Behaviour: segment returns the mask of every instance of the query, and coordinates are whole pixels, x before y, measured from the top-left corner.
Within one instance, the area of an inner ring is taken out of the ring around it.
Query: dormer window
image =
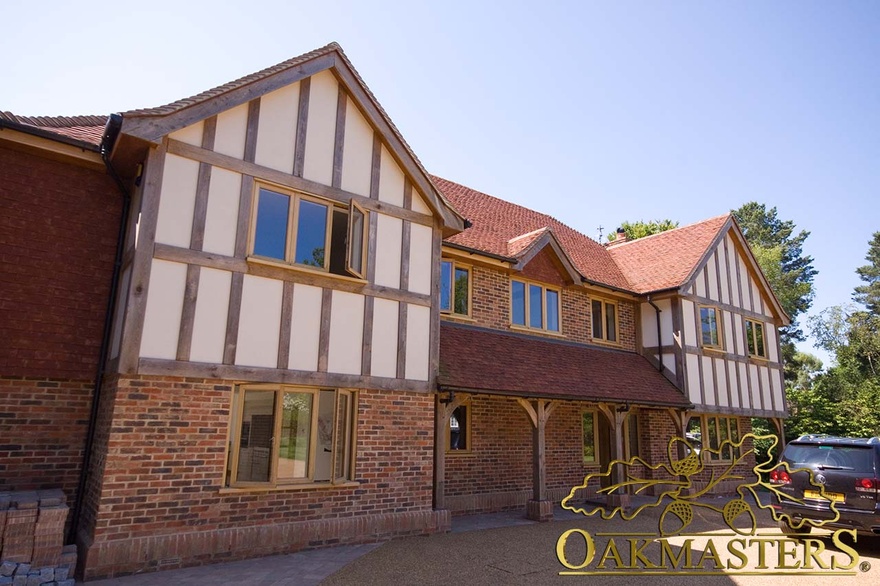
[[[516,280],[511,280],[511,322],[514,326],[518,326],[555,332],[560,332],[560,294],[559,290],[532,283]]]
[[[287,192],[260,186],[258,190],[253,225],[252,256],[284,262],[336,274],[364,278],[367,226],[365,211],[352,200],[348,206],[344,206],[296,192]]]

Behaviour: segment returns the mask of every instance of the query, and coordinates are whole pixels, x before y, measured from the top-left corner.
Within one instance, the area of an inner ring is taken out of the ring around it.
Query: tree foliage
[[[640,221],[631,222],[625,221],[621,223],[620,227],[624,232],[628,240],[634,240],[676,228],[678,227],[679,222],[667,219],[662,220]],[[612,242],[617,239],[617,233],[608,234],[608,241]]]
[[[810,233],[803,230],[795,234],[796,227],[793,221],[779,219],[775,207],[769,208],[756,202],[749,202],[732,212],[739,225],[771,287],[791,320],[791,325],[780,329],[781,343],[792,347],[782,350],[790,356],[794,355],[793,342],[806,339],[796,319],[810,308],[814,297],[813,280],[817,272],[813,266],[813,258],[803,253],[803,245]]]
[[[872,239],[869,244],[869,249],[865,259],[869,261],[869,264],[856,269],[857,274],[866,284],[856,287],[854,293],[854,300],[864,305],[868,311],[876,314],[880,314],[880,232],[875,232]]]

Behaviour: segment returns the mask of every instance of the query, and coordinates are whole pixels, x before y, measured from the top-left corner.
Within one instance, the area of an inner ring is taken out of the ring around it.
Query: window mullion
[[[270,484],[277,485],[278,463],[279,456],[278,449],[280,442],[283,414],[283,387],[275,391],[273,421],[273,437],[271,438],[270,457]]]
[[[296,252],[295,245],[298,228],[296,220],[298,219],[299,212],[300,198],[298,195],[291,195],[291,204],[288,213],[288,224],[285,261],[290,263],[294,262]]]
[[[231,475],[229,481],[233,485],[237,482],[238,476],[238,467],[240,454],[241,438],[241,431],[243,414],[245,389],[241,388],[235,397],[235,402],[234,411],[237,416],[233,423],[232,452],[232,460]]]
[[[320,405],[320,390],[310,390],[312,397],[312,412],[310,413],[311,419],[309,448],[308,463],[309,461],[307,477],[310,481],[314,481],[315,470],[317,457],[318,435],[318,429]]]
[[[334,394],[333,425],[333,434],[331,442],[330,482],[334,484],[339,480],[336,475],[337,467],[337,461],[339,457],[339,438],[340,428],[338,419],[339,415],[341,391],[337,390]]]

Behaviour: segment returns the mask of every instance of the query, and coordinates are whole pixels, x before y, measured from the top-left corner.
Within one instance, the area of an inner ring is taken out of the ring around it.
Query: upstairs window
[[[714,307],[701,306],[699,309],[701,329],[701,342],[703,347],[722,349],[719,321],[719,316],[720,312]]]
[[[597,340],[613,343],[618,343],[618,308],[617,303],[594,298],[591,303],[592,337]]]
[[[470,269],[448,260],[442,260],[441,265],[440,286],[440,312],[466,316],[470,315]]]
[[[746,342],[749,355],[762,358],[767,358],[766,348],[764,334],[764,323],[747,319],[745,320],[746,334]]]
[[[253,237],[252,254],[257,257],[266,258],[337,274],[364,278],[364,273],[367,231],[366,214],[353,200],[347,207],[294,192],[288,193],[260,187],[258,191],[253,224]]]
[[[513,325],[556,332],[560,332],[560,291],[540,285],[517,280],[511,280],[511,321]]]

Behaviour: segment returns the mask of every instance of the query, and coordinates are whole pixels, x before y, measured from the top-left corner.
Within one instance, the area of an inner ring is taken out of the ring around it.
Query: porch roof
[[[556,341],[520,333],[506,332],[441,321],[439,386],[444,389],[540,398],[549,398],[687,408],[691,404],[682,393],[639,354],[564,341]]]

